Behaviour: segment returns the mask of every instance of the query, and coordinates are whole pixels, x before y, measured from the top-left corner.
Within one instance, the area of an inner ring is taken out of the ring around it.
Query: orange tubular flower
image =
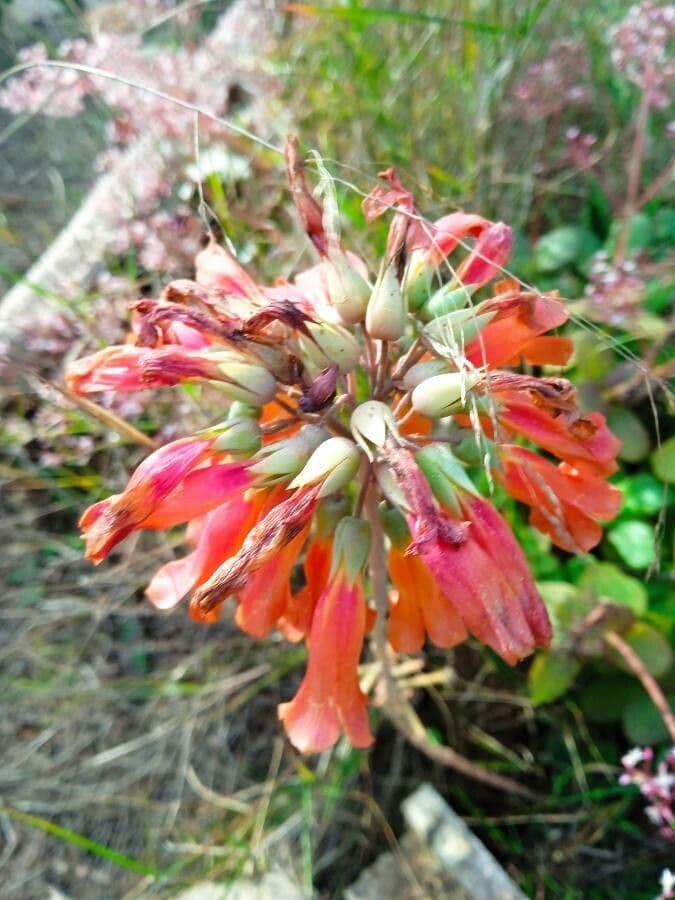
[[[450,599],[442,594],[438,584],[420,556],[416,553],[406,529],[406,534],[390,534],[391,546],[388,557],[388,571],[395,589],[392,593],[388,627],[389,642],[396,651],[404,653],[415,653],[421,649],[427,635],[432,643],[441,648],[451,648],[466,640],[468,636],[465,625]]]
[[[230,253],[211,242],[196,258],[195,280],[174,280],[155,298],[136,300],[128,343],[100,350],[70,366],[66,381],[79,394],[207,382],[202,408],[213,410],[214,425],[161,447],[139,465],[123,491],[89,507],[80,518],[88,558],[99,564],[129,533],[186,524],[187,555],[163,564],[147,588],[147,598],[157,609],[172,610],[185,598],[187,615],[204,624],[218,621],[229,599],[239,628],[260,639],[275,630],[291,641],[308,642],[307,670],[295,698],[278,709],[291,742],[304,753],[327,750],[344,734],[356,748],[373,742],[357,672],[366,633],[374,625],[376,655],[386,635],[394,652],[417,652],[427,640],[448,649],[473,636],[512,665],[551,641],[550,622],[524,555],[504,518],[477,490],[470,476],[478,458],[513,497],[531,507],[530,522],[566,550],[585,553],[601,539],[601,522],[617,514],[621,496],[605,479],[615,470],[619,444],[599,412],[580,413],[572,386],[562,378],[540,378],[517,371],[520,362],[563,365],[572,350],[568,337],[550,333],[567,322],[567,308],[557,295],[542,295],[509,278],[495,283],[512,245],[511,228],[473,213],[454,212],[433,223],[424,220],[411,194],[390,168],[362,206],[366,221],[392,215],[384,258],[371,267],[342,244],[336,193],[322,183],[325,209],[309,181],[298,142],[287,144],[287,170],[293,199],[316,258],[306,271],[282,273],[273,285],[258,284]],[[558,457],[558,465],[513,442],[517,438]],[[376,593],[374,608],[366,603],[371,587]]]
[[[361,572],[367,556],[369,541],[369,527],[361,520],[345,517],[338,527],[329,582],[322,593],[314,613],[309,641],[309,657],[307,671],[294,700],[279,706],[279,716],[292,743],[302,752],[310,753],[321,752],[333,746],[343,729],[353,747],[368,747],[373,740],[368,723],[365,697],[359,688],[357,669],[365,634],[366,611]]]
[[[511,496],[531,507],[530,523],[551,538],[554,544],[569,552],[585,553],[598,544],[602,536],[602,528],[597,522],[614,518],[620,510],[622,499],[621,491],[600,478],[581,471],[566,463],[557,466],[528,449],[513,445],[502,445],[499,449],[500,466],[494,470],[496,476]]]
[[[538,379],[527,376],[498,373],[490,378],[488,389],[498,406],[497,414],[499,421],[507,430],[519,434],[578,469],[604,478],[617,470],[616,457],[622,443],[611,433],[602,414],[596,411],[582,416],[576,408],[573,386],[563,379]]]

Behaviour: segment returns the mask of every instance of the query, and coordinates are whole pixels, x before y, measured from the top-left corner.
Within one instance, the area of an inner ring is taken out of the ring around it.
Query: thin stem
[[[666,185],[675,172],[675,156],[670,161],[654,179],[650,185],[645,189],[636,202],[636,209],[640,209],[657,196]]]
[[[628,643],[614,631],[607,631],[604,635],[605,642],[618,652],[639,680],[661,715],[670,735],[670,739],[675,743],[675,717],[662,690],[642,660]]]
[[[621,264],[626,257],[630,228],[630,219],[636,210],[646,141],[646,133],[649,115],[650,101],[649,83],[652,66],[649,61],[645,73],[645,80],[636,122],[636,129],[629,162],[627,188],[623,214],[623,223],[618,238],[614,258],[615,265]]]

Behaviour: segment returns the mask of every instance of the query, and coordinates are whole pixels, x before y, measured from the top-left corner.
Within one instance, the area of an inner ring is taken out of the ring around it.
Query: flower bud
[[[350,425],[354,438],[366,453],[372,462],[373,456],[373,448],[383,448],[389,435],[397,436],[398,432],[394,416],[390,408],[382,402],[371,400],[361,404],[352,413]]]
[[[228,351],[219,351],[209,355],[209,359],[216,363],[223,377],[223,382],[218,382],[224,393],[232,399],[254,406],[261,406],[273,399],[277,391],[277,384],[272,374],[260,366],[253,364],[239,354]]]
[[[435,358],[436,359],[427,360],[414,364],[405,374],[403,380],[403,386],[406,391],[412,391],[419,384],[426,379],[432,376],[447,373],[451,371],[451,365],[448,360]]]
[[[361,457],[359,450],[352,440],[342,437],[331,437],[316,448],[302,470],[289,485],[291,489],[304,487],[322,481],[322,486],[318,494],[320,498],[328,495],[345,486],[355,475],[359,468]]]
[[[248,418],[259,419],[261,412],[261,408],[258,406],[254,406],[238,401],[233,401],[229,409],[228,420]]]
[[[333,363],[338,365],[341,374],[346,374],[354,369],[359,361],[360,351],[359,344],[350,332],[341,325],[315,322],[308,322],[307,327],[312,339],[302,336],[299,341],[303,359],[307,364],[313,378]]]
[[[423,306],[420,312],[421,317],[426,321],[460,310],[467,306],[476,288],[472,286],[453,287],[449,284],[442,287],[431,296]]]
[[[390,341],[396,341],[404,334],[407,322],[407,307],[398,281],[393,263],[383,264],[367,307],[365,323],[367,333],[373,338]]]
[[[352,325],[363,321],[371,291],[370,287],[367,282],[351,265],[343,253],[337,252],[330,255],[324,264],[326,273],[328,290],[330,301],[344,325]]]
[[[416,411],[430,418],[441,418],[452,414],[459,406],[464,405],[467,392],[482,380],[483,376],[481,372],[469,372],[464,371],[442,374],[430,377],[423,381],[412,391],[412,405]]]
[[[330,578],[333,578],[340,568],[344,571],[349,583],[353,583],[356,579],[365,565],[370,551],[371,537],[370,527],[364,519],[353,517],[344,517],[339,523],[335,533]]]
[[[406,545],[410,542],[410,533],[405,519],[401,511],[396,507],[390,507],[384,506],[380,511],[380,520],[384,531],[391,542],[395,547],[402,547]]]
[[[423,328],[423,336],[442,349],[450,351],[454,354],[463,353],[465,346],[482,331],[496,315],[496,311],[477,313],[472,309],[465,309],[448,313],[433,320]]]
[[[477,490],[460,462],[447,444],[436,443],[427,446],[417,452],[416,461],[427,479],[433,492],[442,505],[453,509],[459,513],[459,507],[456,494],[457,489],[478,496]]]
[[[426,250],[416,249],[411,252],[403,277],[402,291],[410,309],[417,310],[427,302],[432,293],[434,281],[437,277],[437,269],[428,263],[428,255]]]
[[[235,455],[248,456],[257,452],[261,445],[261,435],[259,423],[252,418],[234,418],[228,417],[227,421],[216,427],[218,433],[213,445],[214,450]]]
[[[262,448],[257,455],[256,462],[249,467],[249,471],[260,478],[266,484],[272,484],[285,481],[290,479],[301,471],[313,453],[327,438],[327,432],[319,426],[313,425],[304,425],[294,437],[279,440]]]

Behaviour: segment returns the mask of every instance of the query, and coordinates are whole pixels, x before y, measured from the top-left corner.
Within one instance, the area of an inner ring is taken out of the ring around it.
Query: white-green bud
[[[398,432],[394,416],[390,408],[380,401],[371,400],[358,405],[351,416],[351,428],[354,438],[372,461],[373,457],[373,448],[383,448],[389,435],[397,436]]]
[[[344,487],[356,474],[359,468],[361,457],[360,451],[354,442],[345,437],[331,437],[316,448],[302,470],[290,484],[289,488],[299,488],[322,482],[318,497],[324,497]]]
[[[407,305],[404,298],[392,263],[387,263],[382,266],[376,283],[367,306],[365,324],[367,332],[371,338],[389,341],[396,341],[404,334],[407,323]]]
[[[324,429],[315,425],[304,425],[296,435],[275,442],[264,447],[258,452],[255,463],[248,470],[260,477],[266,484],[272,484],[290,479],[300,472],[318,446],[325,441],[328,435]]]
[[[315,375],[332,364],[336,364],[341,374],[346,374],[353,370],[358,364],[360,355],[360,347],[353,335],[341,325],[328,323],[308,322],[307,327],[312,336],[313,341],[304,336],[299,341],[302,354],[305,361],[310,363],[311,374]]]
[[[429,418],[441,418],[452,414],[465,404],[467,393],[471,390],[482,380],[483,376],[482,372],[454,372],[432,376],[424,380],[412,392],[412,405],[416,411]]]
[[[363,321],[371,291],[369,284],[352,266],[344,254],[339,251],[329,255],[324,264],[327,278],[328,293],[332,304],[341,320],[346,325],[352,325]]]

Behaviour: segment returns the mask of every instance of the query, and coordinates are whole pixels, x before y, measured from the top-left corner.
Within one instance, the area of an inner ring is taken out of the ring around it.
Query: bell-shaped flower
[[[502,267],[509,257],[511,252],[513,241],[512,229],[501,221],[490,225],[482,231],[469,255],[460,265],[457,269],[454,281],[461,285],[481,286],[485,284],[502,271]]]
[[[544,336],[545,333],[564,324],[569,316],[568,310],[561,301],[553,297],[506,289],[480,304],[475,311],[476,315],[492,312],[494,316],[477,337],[466,346],[466,359],[474,365],[495,367],[513,363],[518,364],[521,357],[534,364],[549,364],[562,365],[566,363],[573,350],[571,340],[562,336]]]
[[[218,289],[225,294],[260,302],[264,299],[261,291],[252,278],[234,257],[226,250],[212,241],[195,257],[196,281],[204,287]]]
[[[396,511],[392,512],[398,517],[397,528],[387,527],[391,542],[388,558],[388,570],[394,589],[390,595],[390,609],[388,623],[388,640],[396,652],[414,653],[420,650],[427,636],[432,643],[441,648],[451,648],[464,641],[468,635],[464,622],[452,604],[451,600],[442,593],[437,582],[421,558],[410,545],[410,536],[404,520]]]
[[[504,561],[498,544],[499,540],[506,541],[510,533],[507,523],[494,511],[495,518],[490,519],[493,535],[489,538],[476,497],[460,489],[456,491],[460,516],[438,509],[428,482],[408,450],[394,450],[389,453],[388,459],[407,501],[406,519],[412,536],[412,550],[419,554],[443,593],[457,611],[469,632],[512,665],[531,653],[535,647],[545,645],[546,641],[541,622],[546,615],[541,599],[536,606],[537,593],[529,569],[518,566],[516,575],[504,570]],[[537,625],[536,632],[529,622]]]
[[[331,572],[314,612],[309,640],[309,655],[306,673],[296,695],[290,702],[280,705],[279,714],[291,742],[302,752],[321,752],[333,746],[343,730],[353,747],[368,747],[374,741],[368,723],[366,698],[360,689],[357,670],[366,628],[366,608],[361,573],[369,551],[370,535],[368,525],[363,520],[347,517],[342,520],[336,531]]]

